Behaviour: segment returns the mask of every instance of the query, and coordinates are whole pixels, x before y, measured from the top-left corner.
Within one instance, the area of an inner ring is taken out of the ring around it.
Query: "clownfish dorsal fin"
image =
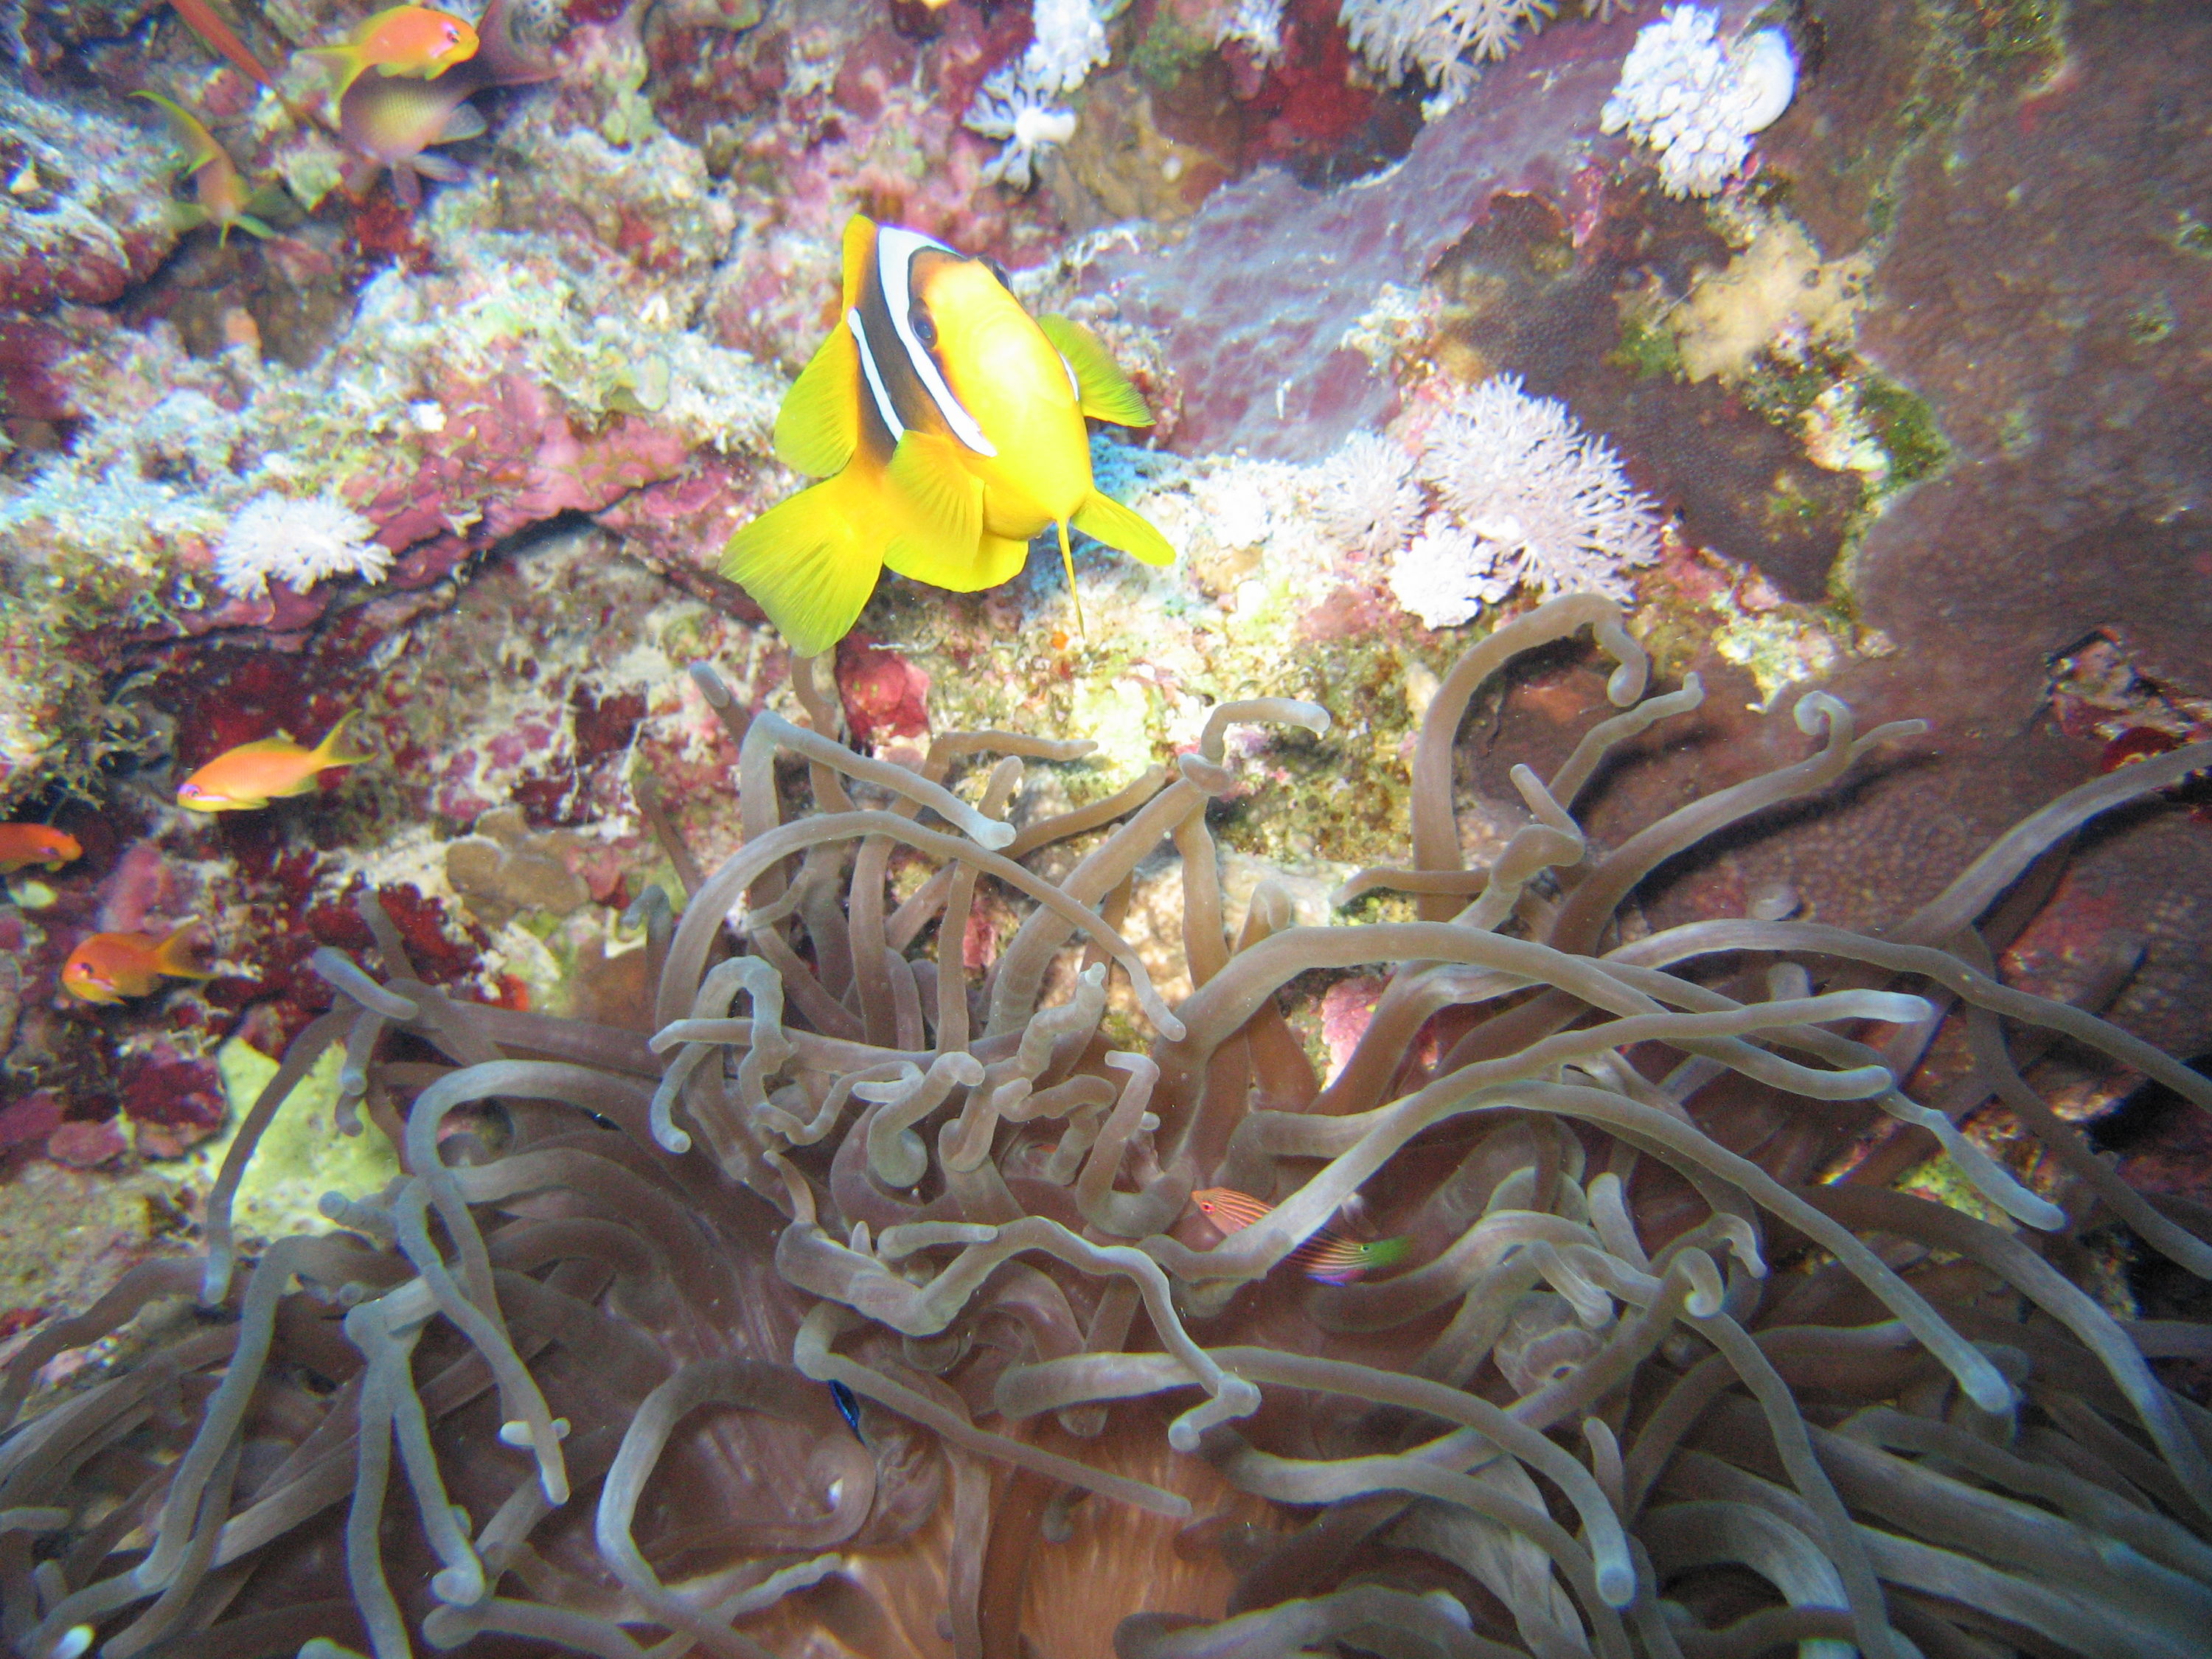
[[[890,539],[884,562],[900,574],[951,591],[975,591],[982,585],[977,579],[983,533],[983,485],[960,461],[958,445],[948,436],[909,428],[899,440],[884,477],[888,486],[882,501]]]
[[[1173,563],[1176,552],[1163,534],[1140,514],[1094,489],[1073,517],[1073,527],[1147,564],[1163,566]]]
[[[842,291],[841,314],[849,314],[859,303],[872,260],[878,228],[875,222],[864,215],[855,213],[847,224],[842,240]]]
[[[859,441],[859,352],[849,323],[841,320],[811,357],[781,405],[774,428],[774,450],[779,459],[795,471],[822,478],[841,471],[851,459]]]
[[[1059,352],[1074,378],[1081,411],[1087,416],[1124,427],[1146,427],[1153,424],[1153,416],[1141,396],[1113,361],[1096,335],[1081,325],[1059,315],[1045,315],[1036,319],[1039,329]]]

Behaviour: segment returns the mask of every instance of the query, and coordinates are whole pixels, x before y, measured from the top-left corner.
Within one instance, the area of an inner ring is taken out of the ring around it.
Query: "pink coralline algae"
[[[466,532],[471,543],[484,545],[564,511],[597,512],[641,486],[666,479],[679,471],[692,448],[681,436],[641,417],[623,414],[596,431],[580,428],[548,388],[519,374],[507,372],[480,384],[449,383],[440,392],[434,444],[417,461],[356,480],[342,491],[377,526],[377,538],[396,555],[444,535]]]

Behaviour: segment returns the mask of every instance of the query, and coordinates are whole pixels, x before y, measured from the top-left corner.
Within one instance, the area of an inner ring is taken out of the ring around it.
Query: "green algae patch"
[[[1941,433],[1929,404],[1899,385],[1876,374],[1868,374],[1858,382],[1856,392],[1858,409],[1872,434],[1889,459],[1887,483],[1892,488],[1921,480],[1940,471],[1949,459],[1950,447]]]
[[[249,1160],[231,1209],[239,1241],[267,1241],[295,1232],[331,1231],[318,1207],[324,1194],[336,1190],[354,1198],[375,1194],[401,1173],[398,1159],[384,1134],[363,1116],[362,1133],[349,1137],[337,1132],[335,1119],[339,1072],[344,1061],[341,1045],[327,1048],[281,1107]],[[191,1185],[211,1188],[246,1115],[278,1068],[278,1062],[236,1037],[220,1047],[216,1058],[230,1113],[223,1134],[196,1150],[184,1169]]]

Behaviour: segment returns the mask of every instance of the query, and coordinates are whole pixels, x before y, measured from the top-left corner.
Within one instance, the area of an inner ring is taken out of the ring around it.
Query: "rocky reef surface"
[[[1283,882],[1312,923],[1349,870],[1400,860],[1414,734],[1449,662],[1545,594],[1525,586],[1457,628],[1428,629],[1392,576],[1433,515],[1442,436],[1467,390],[1500,374],[1565,405],[1662,520],[1656,557],[1620,570],[1632,630],[1668,682],[1699,674],[1705,706],[1620,758],[1581,817],[1597,843],[1802,752],[1790,711],[1810,690],[1930,729],[1822,807],[1759,821],[1657,872],[1633,908],[1650,927],[1731,915],[1785,887],[1810,919],[1875,930],[1923,905],[2006,824],[2105,767],[2212,732],[2212,13],[2193,0],[1907,0],[1719,6],[1722,33],[1781,27],[1797,61],[1796,96],[1724,191],[1683,200],[1601,115],[1645,14],[1609,5],[1553,20],[1442,98],[1365,67],[1328,5],[1279,8],[1271,51],[1216,5],[1137,0],[1024,192],[987,176],[1000,145],[962,124],[980,85],[1032,44],[1030,7],[870,0],[580,0],[522,21],[546,72],[475,93],[486,130],[440,150],[467,170],[412,208],[359,164],[302,49],[338,38],[357,16],[294,2],[235,10],[285,97],[263,93],[164,7],[27,4],[8,14],[20,66],[0,93],[0,808],[76,835],[80,860],[10,877],[0,918],[0,1326],[11,1341],[147,1256],[191,1248],[225,1136],[283,1045],[331,1001],[312,954],[370,945],[356,903],[373,895],[430,981],[474,1001],[584,1017],[638,1001],[646,951],[621,919],[683,843],[709,865],[738,844],[735,744],[685,667],[710,660],[747,707],[843,726],[860,750],[918,760],[934,732],[997,728],[1097,739],[1089,760],[1036,769],[1031,812],[1097,801],[1194,745],[1209,709],[1235,697],[1300,697],[1334,713],[1329,732],[1249,737],[1237,787],[1211,809],[1233,918],[1263,877]],[[1097,328],[1158,413],[1152,434],[1097,441],[1101,482],[1161,525],[1182,556],[1164,570],[1079,547],[1080,623],[1050,550],[1002,589],[953,596],[890,577],[833,658],[799,665],[716,562],[728,533],[796,484],[769,444],[776,404],[834,314],[838,235],[858,210],[1000,258],[1025,300]],[[2018,984],[2084,1003],[2184,1058],[2212,1049],[2212,808],[2182,801],[2094,830],[2004,963]],[[1491,856],[1525,820],[1505,762],[1556,767],[1603,696],[1594,654],[1559,648],[1519,665],[1459,753],[1472,860]],[[380,756],[264,813],[196,817],[173,804],[179,778],[239,744],[283,732],[307,743],[355,710]],[[269,239],[179,228],[171,161],[142,90],[197,109],[248,179],[286,190]],[[194,918],[206,925],[216,976],[112,1008],[70,1000],[57,975],[84,937]],[[2212,1176],[2200,1122],[2140,1093],[2106,1131],[2139,1186],[2203,1202]],[[1126,926],[1171,999],[1176,867],[1164,851],[1135,888]],[[1305,988],[1316,1053],[1358,1031],[1374,987],[1348,976]],[[2061,1052],[2045,1074],[2081,1118],[2107,1113],[2138,1079]],[[978,902],[968,965],[989,963],[1014,922]],[[2024,1138],[1997,1114],[1979,1130],[2001,1154]]]

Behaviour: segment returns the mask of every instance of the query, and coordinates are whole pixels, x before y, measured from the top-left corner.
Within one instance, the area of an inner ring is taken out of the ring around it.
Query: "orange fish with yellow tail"
[[[746,588],[799,654],[826,651],[850,629],[884,568],[954,592],[975,592],[1006,582],[1024,567],[1030,538],[1056,526],[1072,599],[1076,591],[1067,532],[1073,528],[1155,566],[1172,562],[1175,551],[1154,526],[1095,488],[1085,416],[1132,428],[1151,425],[1151,411],[1091,331],[1062,317],[1031,318],[994,262],[966,256],[921,234],[854,216],[844,233],[842,318],[785,398],[774,430],[776,454],[794,471],[823,479],[738,532],[725,549],[722,574]]]
[[[52,872],[82,856],[82,848],[74,836],[43,823],[0,823],[0,875],[11,874],[35,863]]]
[[[358,26],[348,44],[310,49],[307,55],[320,59],[331,79],[333,96],[341,97],[356,79],[373,67],[382,77],[411,76],[434,80],[451,68],[476,56],[479,46],[478,32],[468,21],[443,11],[418,5],[399,5],[378,13]]]
[[[1410,1246],[1404,1237],[1364,1242],[1354,1240],[1326,1228],[1299,1246],[1286,1259],[1308,1277],[1326,1283],[1346,1284],[1402,1259]],[[1267,1217],[1274,1206],[1235,1188],[1214,1188],[1200,1189],[1192,1194],[1192,1202],[1224,1236],[1243,1230]]]
[[[348,731],[355,714],[349,713],[340,719],[313,749],[304,748],[287,737],[266,738],[237,746],[201,767],[179,785],[177,795],[179,806],[203,812],[252,810],[266,805],[271,799],[308,793],[317,787],[319,772],[331,768],[353,765],[374,758],[374,752],[357,744]]]
[[[165,977],[206,980],[216,975],[199,966],[195,942],[187,938],[198,925],[188,920],[163,938],[137,932],[98,932],[82,941],[66,959],[60,977],[63,988],[80,1000],[108,1006],[151,994]]]

